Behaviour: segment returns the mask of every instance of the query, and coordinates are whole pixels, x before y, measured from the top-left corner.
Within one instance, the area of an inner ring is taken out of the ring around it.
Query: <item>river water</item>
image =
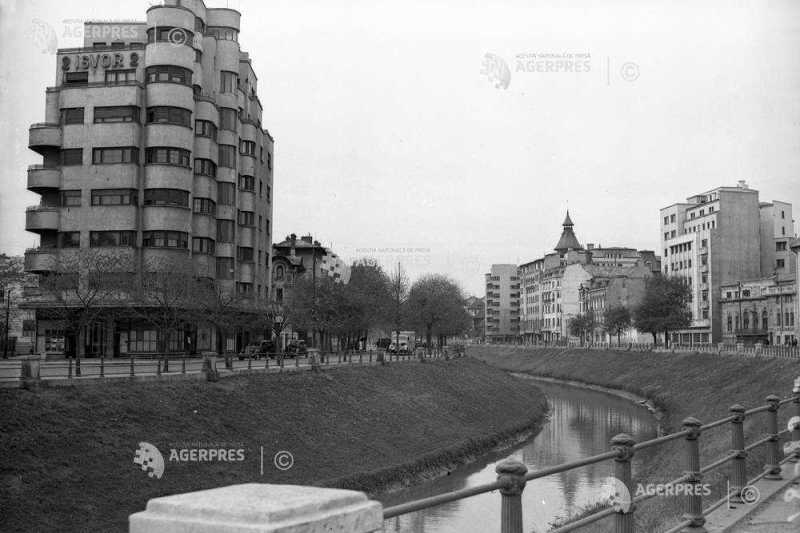
[[[549,420],[535,438],[511,450],[487,456],[483,460],[453,471],[448,476],[378,498],[385,507],[434,495],[494,481],[496,464],[510,458],[522,461],[531,471],[608,451],[610,438],[619,433],[629,433],[638,442],[657,436],[657,422],[647,409],[618,397],[565,385],[537,382],[537,386],[547,395],[551,410]],[[602,497],[605,477],[612,474],[612,461],[605,462],[528,482],[522,496],[525,533],[544,533],[553,519],[574,514]],[[384,525],[386,533],[483,533],[499,531],[501,497],[497,491],[387,520]],[[648,449],[634,455],[634,473],[640,461],[647,461]]]

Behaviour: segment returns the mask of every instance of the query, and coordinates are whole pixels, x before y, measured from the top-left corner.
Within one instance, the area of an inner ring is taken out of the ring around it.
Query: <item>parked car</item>
[[[286,354],[291,356],[302,355],[306,354],[307,352],[306,342],[303,339],[298,341],[293,341],[287,344],[285,351]]]
[[[239,354],[239,360],[242,360],[246,357],[251,357],[257,359],[269,356],[275,352],[275,345],[273,341],[269,340],[263,340],[255,343],[252,343],[245,348],[244,352]]]

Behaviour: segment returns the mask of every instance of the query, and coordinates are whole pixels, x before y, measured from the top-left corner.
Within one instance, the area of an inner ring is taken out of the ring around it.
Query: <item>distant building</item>
[[[0,356],[2,356],[5,341],[9,339],[7,355],[30,354],[35,348],[36,326],[36,316],[33,310],[20,308],[19,304],[23,302],[26,292],[37,284],[37,276],[23,273],[23,256],[11,257],[0,254],[0,309]],[[6,330],[6,321],[9,326]]]
[[[581,299],[581,289],[592,286],[598,291],[603,278],[624,277],[631,273],[637,278],[659,272],[661,268],[660,258],[652,251],[623,247],[605,247],[588,243],[585,249],[575,235],[573,222],[568,211],[562,226],[561,236],[552,253],[518,267],[518,276],[520,280],[520,335],[525,342],[557,342],[569,337],[569,321],[586,310],[589,303]],[[639,298],[628,297],[627,301],[631,303]]]
[[[466,308],[471,320],[471,328],[468,335],[475,340],[483,340],[485,337],[485,317],[486,309],[485,298],[480,298],[472,296],[467,299]]]
[[[485,308],[485,337],[488,342],[511,342],[516,340],[519,334],[520,283],[517,271],[517,266],[512,264],[494,264],[485,276],[486,285]]]
[[[747,281],[740,281],[722,285],[719,297],[721,316],[723,324],[722,341],[728,344],[742,343],[749,346],[758,343],[766,345],[792,345],[797,338],[797,283],[795,279],[783,279],[773,276]]]
[[[755,280],[775,275],[780,280],[793,278],[797,259],[793,257],[788,245],[794,235],[791,205],[784,202],[760,203],[758,191],[749,188],[743,180],[734,187],[720,187],[689,197],[686,202],[671,205],[660,210],[662,261],[663,275],[682,277],[691,286],[691,300],[692,322],[688,328],[672,333],[672,342],[684,344],[718,342],[723,339],[724,320],[719,297],[721,288],[742,280]]]

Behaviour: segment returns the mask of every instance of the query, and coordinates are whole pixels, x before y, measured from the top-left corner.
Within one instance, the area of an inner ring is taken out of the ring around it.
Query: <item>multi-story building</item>
[[[248,54],[239,48],[240,12],[225,8],[206,8],[202,0],[168,0],[148,8],[145,22],[127,23],[85,22],[83,47],[57,50],[56,85],[46,90],[45,122],[30,126],[29,148],[42,156],[42,163],[28,168],[28,189],[42,196],[39,204],[26,211],[26,229],[40,235],[40,247],[25,252],[26,271],[47,274],[64,255],[95,247],[129,257],[136,271],[149,271],[180,256],[190,257],[196,276],[213,280],[225,291],[255,303],[269,299],[273,171],[273,139],[261,123],[262,105],[257,92],[258,81]],[[101,324],[101,341],[94,351],[153,351],[156,334],[149,325],[124,323]],[[37,305],[39,348],[49,345],[46,332],[58,330],[47,323],[46,299]],[[192,349],[213,349],[223,344],[214,331],[203,331]]]
[[[688,328],[672,333],[672,341],[681,344],[719,342],[723,336],[723,320],[718,297],[722,286],[744,280],[751,280],[776,274],[782,277],[791,276],[794,262],[788,249],[788,242],[794,235],[790,204],[782,202],[760,204],[758,191],[749,188],[743,180],[735,187],[720,187],[689,197],[686,203],[679,203],[660,209],[661,247],[664,251],[662,266],[664,275],[684,278],[691,288],[692,323]]]
[[[741,344],[749,345],[760,343],[766,345],[792,345],[796,343],[797,335],[797,283],[795,279],[772,276],[766,278],[723,284],[720,290],[720,310],[723,323],[722,341],[727,344]]]
[[[562,233],[553,253],[519,266],[518,270],[521,283],[520,334],[525,342],[559,342],[569,337],[569,321],[582,312],[581,288],[589,285],[595,276],[604,277],[609,269],[617,269],[626,272],[637,266],[636,272],[660,272],[660,259],[653,251],[622,247],[605,247],[588,243],[585,249],[577,239],[571,218],[568,212],[562,226]]]
[[[520,283],[517,270],[517,265],[511,264],[493,264],[489,273],[485,274],[486,288],[485,300],[486,304],[485,313],[485,322],[486,326],[485,337],[488,342],[506,342],[515,341],[519,334]]]

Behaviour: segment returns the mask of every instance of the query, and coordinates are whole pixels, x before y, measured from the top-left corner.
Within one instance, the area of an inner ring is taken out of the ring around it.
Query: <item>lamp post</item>
[[[4,327],[3,348],[3,359],[8,359],[9,329],[10,308],[11,294],[11,289],[6,289],[5,286],[2,290],[5,292],[6,300],[6,304],[5,323]]]

